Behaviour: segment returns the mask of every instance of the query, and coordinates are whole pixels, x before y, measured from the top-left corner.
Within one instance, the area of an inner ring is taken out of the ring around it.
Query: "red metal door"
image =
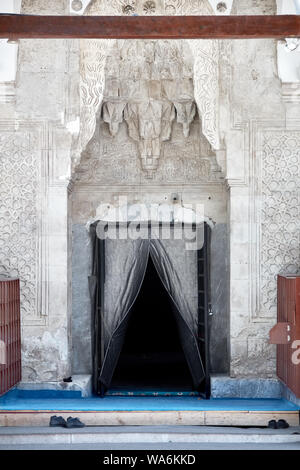
[[[20,316],[20,295],[19,280],[0,277],[0,395],[4,394],[21,380],[21,339]]]

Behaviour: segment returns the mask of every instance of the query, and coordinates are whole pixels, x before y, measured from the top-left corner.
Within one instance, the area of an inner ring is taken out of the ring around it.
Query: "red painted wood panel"
[[[120,16],[51,16],[19,15],[1,14],[0,19],[0,37],[5,38],[9,37],[24,38],[89,38],[144,39],[209,39],[213,38],[220,39],[271,38],[300,37],[300,15],[214,16],[140,16],[136,17]]]
[[[300,359],[300,352],[299,347],[296,342],[300,340],[300,276],[278,276],[278,296],[277,301],[278,311],[278,322],[287,322],[289,326],[289,336],[290,336],[288,344],[277,344],[277,375],[295,394],[300,399],[300,365],[295,362],[297,354],[292,355],[299,350],[298,358]]]
[[[18,279],[1,278],[0,281],[0,395],[4,394],[21,380],[21,337],[20,314],[20,288]]]

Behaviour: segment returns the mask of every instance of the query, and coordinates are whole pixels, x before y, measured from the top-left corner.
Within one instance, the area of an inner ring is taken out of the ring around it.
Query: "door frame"
[[[209,325],[209,316],[211,309],[211,293],[210,270],[210,258],[211,228],[208,223],[204,221],[204,243],[202,247],[197,249],[197,283],[198,305],[197,314],[198,312],[198,346],[205,371],[204,390],[199,392],[199,396],[209,400],[211,394],[210,375]],[[93,375],[97,374],[93,381],[96,394],[104,395],[103,385],[99,382],[98,378],[100,373],[104,356],[101,321],[95,317],[95,312],[101,317],[101,313],[104,309],[105,271],[105,240],[101,239],[96,236],[94,242],[96,245],[94,248],[97,258],[96,263],[96,270],[97,282],[95,310],[92,314],[93,348],[93,354],[97,355],[96,361],[93,360]],[[194,222],[192,225],[193,229],[197,230],[197,226]],[[169,222],[170,228],[174,227],[175,223]],[[148,221],[148,229],[152,224]],[[159,221],[160,228],[164,224]],[[199,289],[202,284],[204,289]],[[116,223],[117,229],[120,223]],[[203,283],[199,280],[203,278]],[[97,325],[97,333],[95,325]]]

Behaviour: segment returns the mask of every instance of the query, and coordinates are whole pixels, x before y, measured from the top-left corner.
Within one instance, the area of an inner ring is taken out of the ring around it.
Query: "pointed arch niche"
[[[80,131],[79,136],[74,146],[73,159],[73,169],[77,167],[84,151],[95,133],[97,120],[104,97],[106,79],[105,75],[106,63],[111,54],[111,50],[119,43],[125,41],[101,40],[85,40],[80,40]],[[218,114],[218,87],[219,53],[218,40],[188,40],[188,46],[192,52],[193,61],[192,68],[192,77],[194,85],[194,99],[202,125],[202,131],[214,151],[219,151],[221,147],[219,135]],[[85,10],[83,15],[124,15],[133,14],[144,15],[148,14],[159,15],[211,15],[220,12],[215,4],[206,0],[199,2],[191,0],[157,0],[150,2],[139,0],[121,0],[113,2],[106,0],[94,0],[89,3]]]

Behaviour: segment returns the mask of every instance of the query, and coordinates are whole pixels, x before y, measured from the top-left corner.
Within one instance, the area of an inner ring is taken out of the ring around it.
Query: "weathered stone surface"
[[[277,6],[276,4],[276,0],[266,0],[262,1],[258,0],[234,0],[233,3],[232,10],[231,14],[245,15],[249,14],[256,15],[271,15],[276,14],[276,10]]]
[[[186,42],[170,41],[115,41],[107,58],[106,73],[106,83],[103,96],[102,115],[104,121],[108,124],[110,133],[114,138],[117,134],[120,125],[124,120],[127,124],[129,136],[136,142],[142,167],[148,178],[152,178],[159,166],[162,152],[162,143],[171,139],[173,123],[177,116],[177,122],[181,124],[184,137],[188,137],[191,124],[196,114],[196,105],[194,98],[193,81],[193,60]]]
[[[293,271],[300,262],[297,237],[299,170],[299,100],[292,84],[282,88],[278,75],[276,43],[271,40],[189,42],[186,46],[165,44],[157,45],[161,52],[141,70],[128,70],[128,66],[139,62],[129,58],[130,50],[125,53],[126,45],[102,41],[40,41],[20,40],[17,84],[4,85],[15,93],[13,100],[1,102],[0,201],[0,263],[2,271],[20,276],[22,285],[23,380],[28,381],[59,381],[71,372],[71,299],[72,255],[71,224],[82,224],[73,247],[74,275],[87,275],[83,265],[84,241],[84,224],[95,215],[100,204],[119,205],[119,195],[126,195],[129,203],[171,203],[171,194],[177,193],[182,204],[204,204],[204,215],[216,224],[212,266],[215,273],[212,278],[217,315],[212,321],[212,332],[222,328],[222,338],[210,345],[214,349],[213,367],[225,367],[225,359],[221,361],[219,347],[225,351],[225,282],[218,271],[222,249],[226,250],[221,225],[227,224],[229,243],[228,255],[230,270],[229,297],[230,337],[227,333],[231,375],[238,378],[275,377],[275,348],[268,344],[268,332],[276,321],[276,273],[286,269]],[[162,120],[160,115],[160,138],[149,150],[158,149],[159,163],[150,181],[142,170],[138,140],[130,137],[120,106],[110,107],[121,97],[130,99],[133,88],[136,100],[168,101],[173,103],[176,115],[168,114],[167,139],[162,139]],[[144,10],[144,1],[128,1],[125,6],[123,1],[98,0],[90,3],[87,14],[213,14],[209,2],[164,0]],[[45,14],[64,14],[69,12],[69,1],[23,0],[22,13]],[[233,14],[276,14],[276,0],[240,0],[233,3]],[[83,368],[89,363],[87,313],[82,342],[75,327],[73,350],[83,348]],[[87,311],[88,300],[86,286],[73,294],[74,320],[79,317],[81,306]],[[166,66],[166,77],[148,75],[156,62]],[[138,58],[152,56],[152,42],[141,47]],[[106,89],[110,105],[99,115]],[[182,107],[180,86],[187,96],[188,108]],[[80,370],[79,353],[73,360],[73,367]],[[193,101],[199,111],[193,116]]]
[[[67,376],[69,371],[65,364],[69,362],[68,349],[68,333],[64,325],[64,321],[60,326],[60,318],[55,318],[55,327],[49,328],[36,327],[32,328],[27,327],[23,327],[22,332],[22,380],[25,382],[37,382],[60,381]]]
[[[53,381],[49,380],[45,382],[21,382],[17,385],[17,389],[34,391],[35,390],[46,390],[73,391],[80,392],[82,398],[86,398],[92,396],[92,379],[91,375],[77,374],[72,374],[72,382],[57,381]]]
[[[163,143],[159,157],[159,165],[150,180],[144,170],[140,161],[138,147],[135,142],[129,138],[125,123],[121,124],[117,135],[112,139],[105,123],[99,122],[99,126],[82,159],[81,165],[77,169],[76,179],[79,186],[97,184],[115,184],[119,185],[138,184],[142,183],[147,185],[160,184],[191,184],[222,183],[222,174],[216,163],[216,158],[205,138],[199,139],[200,125],[198,118],[191,126],[189,138],[183,139],[181,124],[173,123],[173,132],[169,141]]]
[[[281,386],[279,380],[273,379],[261,379],[257,378],[253,379],[233,379],[220,375],[213,375],[211,379],[212,395],[213,398],[281,398]]]
[[[72,322],[72,368],[73,374],[90,374],[92,370],[91,347],[92,343],[91,338],[91,308],[88,282],[88,278],[91,274],[92,264],[92,258],[90,237],[85,225],[75,224],[72,227]]]
[[[299,406],[300,406],[300,399],[296,397],[294,393],[286,386],[282,383],[280,383],[281,391],[283,397]]]
[[[22,13],[30,14],[47,15],[61,15],[68,14],[69,8],[69,0],[58,0],[60,1],[54,0],[22,0],[21,9]]]

